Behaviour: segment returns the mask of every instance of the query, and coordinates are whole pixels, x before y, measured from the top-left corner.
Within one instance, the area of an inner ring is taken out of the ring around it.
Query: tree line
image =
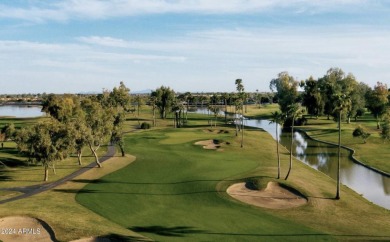
[[[325,115],[329,118],[332,117],[337,121],[339,113],[337,110],[339,106],[343,106],[342,119],[350,123],[351,119],[357,119],[365,114],[366,109],[370,111],[376,120],[378,130],[381,126],[381,122],[388,112],[389,102],[389,91],[386,84],[379,82],[372,88],[362,82],[358,82],[352,73],[345,74],[343,70],[339,68],[330,68],[323,77],[316,79],[312,77],[302,81],[298,81],[286,72],[282,72],[278,74],[277,78],[271,80],[270,84],[270,88],[275,94],[276,99],[280,107],[282,113],[287,114],[290,106],[298,103],[305,107],[307,114],[316,117]],[[297,91],[299,87],[304,90],[301,92]]]
[[[317,118],[322,115],[326,115],[329,120],[331,116],[338,124],[338,162],[336,199],[340,199],[340,160],[341,138],[341,121],[344,120],[348,123],[353,119],[357,119],[365,114],[366,110],[370,111],[377,123],[377,129],[381,131],[382,138],[389,139],[390,135],[390,131],[389,90],[386,84],[379,82],[372,88],[362,82],[358,82],[352,73],[345,74],[343,70],[339,68],[330,68],[323,77],[316,79],[312,77],[302,81],[297,80],[286,72],[279,73],[278,76],[270,81],[270,89],[274,92],[281,111],[272,113],[272,122],[291,128],[291,137],[293,137],[294,127],[296,125],[304,124],[306,121],[302,114],[306,112],[310,116]],[[365,140],[369,135],[360,125],[353,133],[354,136],[361,136]],[[286,180],[290,173],[292,166],[292,150],[293,138],[291,140],[289,169],[285,178]],[[280,162],[278,144],[277,142],[278,172],[278,179],[280,176]],[[300,87],[303,91],[299,92]]]
[[[82,165],[82,152],[84,147],[88,147],[95,157],[95,161],[98,167],[102,167],[97,151],[103,145],[109,140],[112,144],[118,145],[123,157],[125,154],[123,136],[124,123],[126,119],[126,114],[130,108],[131,101],[129,91],[122,81],[118,87],[114,87],[112,91],[105,90],[102,94],[83,97],[71,94],[58,95],[50,94],[43,101],[42,106],[42,110],[49,115],[49,118],[32,125],[16,129],[12,123],[4,126],[2,132],[8,139],[12,139],[16,142],[18,151],[27,156],[30,162],[37,162],[42,164],[44,168],[44,181],[48,181],[50,167],[55,174],[55,163],[64,159],[76,152],[79,165]]]

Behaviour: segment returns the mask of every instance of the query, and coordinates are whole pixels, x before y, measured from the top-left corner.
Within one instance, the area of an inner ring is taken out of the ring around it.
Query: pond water
[[[370,201],[380,206],[390,209],[390,178],[354,162],[349,156],[350,151],[343,149],[341,150],[340,175],[341,183],[349,187]],[[316,141],[309,138],[303,133],[295,130],[293,137],[294,138],[293,147],[293,155],[306,164],[326,174],[335,180],[337,176],[337,167],[338,147],[336,146]],[[246,125],[263,129],[272,135],[275,140],[276,129],[276,125],[271,123],[267,120],[246,120]],[[289,150],[291,138],[291,132],[283,132],[278,126],[280,135],[279,140],[280,144],[284,146]]]
[[[340,167],[341,167],[340,174],[341,183],[349,187],[370,201],[378,205],[390,210],[390,178],[354,162],[349,156],[350,152],[346,149],[342,149]],[[293,137],[293,152],[294,156],[304,163],[324,173],[334,179],[336,179],[337,173],[337,166],[338,146],[327,144],[310,139],[303,133],[295,130]],[[271,123],[267,120],[245,120],[245,125],[264,129],[267,132],[275,139],[276,129],[276,125]],[[280,136],[279,139],[280,144],[284,146],[288,149],[290,148],[291,132],[283,132],[280,127],[278,127]],[[207,113],[207,111],[199,110],[198,113]]]
[[[3,105],[5,106],[0,106],[0,117],[8,116],[20,118],[37,117],[45,115],[43,114],[45,113],[41,112],[42,107],[40,106],[16,105]]]

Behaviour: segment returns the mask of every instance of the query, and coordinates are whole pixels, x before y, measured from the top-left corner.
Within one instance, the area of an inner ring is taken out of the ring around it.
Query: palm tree
[[[337,173],[337,186],[335,199],[340,199],[340,168],[341,148],[341,120],[342,112],[348,110],[351,104],[351,100],[350,97],[344,94],[340,93],[335,95],[335,99],[334,105],[335,103],[335,107],[334,111],[338,113],[338,152]]]
[[[291,125],[291,135],[290,152],[290,156],[289,169],[287,174],[285,178],[285,180],[287,180],[290,174],[292,167],[292,158],[293,142],[294,126],[295,118],[299,116],[303,113],[303,109],[301,108],[300,104],[297,103],[289,105],[288,110],[288,115],[291,119],[292,124]]]
[[[224,103],[224,109],[225,119],[225,123],[227,123],[227,101],[229,97],[229,94],[225,92],[224,94],[223,92],[221,97]]]
[[[273,123],[277,124],[276,125],[276,139],[277,151],[278,169],[278,174],[277,179],[280,179],[280,170],[281,172],[280,163],[279,144],[279,138],[278,129],[278,125],[282,124],[284,120],[284,118],[282,114],[280,112],[276,111],[271,113],[271,120],[270,124]]]

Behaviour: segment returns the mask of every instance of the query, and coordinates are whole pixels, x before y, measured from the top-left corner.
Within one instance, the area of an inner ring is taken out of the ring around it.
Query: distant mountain
[[[144,89],[146,90],[132,91],[129,93],[133,94],[149,94],[154,90],[150,89]]]

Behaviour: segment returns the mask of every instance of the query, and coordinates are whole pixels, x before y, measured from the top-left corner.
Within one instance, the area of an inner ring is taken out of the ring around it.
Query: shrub
[[[363,128],[363,127],[359,125],[353,132],[352,135],[355,137],[360,137],[362,138],[364,143],[366,143],[366,139],[370,136],[370,133],[366,132]]]
[[[150,129],[151,125],[149,123],[143,122],[141,125],[141,129]]]

